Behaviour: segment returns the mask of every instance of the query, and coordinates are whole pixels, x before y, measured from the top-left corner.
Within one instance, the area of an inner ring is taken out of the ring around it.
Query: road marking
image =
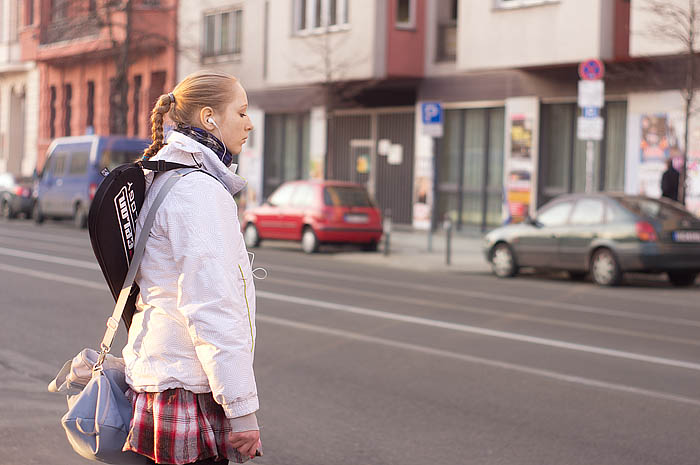
[[[521,305],[526,304],[549,308],[618,317],[686,326],[700,327],[700,321],[681,318],[673,318],[639,314],[620,310],[602,309],[595,307],[563,302],[554,302],[547,300],[487,293],[479,291],[473,291],[460,289],[442,288],[434,286],[414,283],[410,284],[405,284],[375,277],[367,278],[325,271],[306,270],[299,267],[292,267],[281,265],[275,265],[271,270],[287,271],[296,275],[300,274],[330,278],[337,278],[343,281],[350,281],[373,284],[378,284],[412,290],[421,290],[443,294],[450,294],[460,296],[494,300]]]
[[[449,351],[374,337],[352,332],[313,325],[265,315],[258,314],[256,318],[263,322],[309,331],[365,342],[458,360],[538,376],[565,382],[641,395],[658,399],[667,400],[692,405],[700,408],[700,400],[656,391],[643,389],[621,384],[613,383],[587,378],[559,373],[547,370],[525,367],[510,363],[477,357]]]
[[[655,364],[700,371],[700,364],[684,361],[633,353],[612,349],[573,343],[557,340],[537,337],[449,322],[399,314],[360,307],[286,295],[264,291],[258,291],[256,296],[260,297],[289,303],[289,302],[331,310],[356,314],[389,320],[421,325],[498,338],[582,352]]]
[[[547,370],[525,367],[509,363],[467,355],[449,351],[368,336],[357,333],[312,325],[257,313],[256,320],[348,338],[399,348],[466,361],[549,378],[567,382],[643,395],[656,398],[700,406],[700,400],[608,382],[570,375],[563,374]],[[29,276],[106,291],[105,285],[91,281],[67,277],[60,275],[21,268],[8,265],[0,264],[0,269]],[[341,305],[328,303],[259,291],[258,296],[275,300],[292,301],[308,304],[326,304],[326,308],[333,307],[346,307],[354,313],[358,310],[369,311],[364,309]],[[402,315],[386,314],[387,319],[425,320],[417,317],[394,318]],[[627,354],[647,359],[668,360],[626,353]],[[698,365],[670,360],[685,365],[695,365],[695,369],[700,369]],[[374,313],[383,313],[385,312],[368,311]],[[444,322],[433,321],[437,323],[448,324]]]
[[[92,281],[69,277],[68,276],[28,269],[0,263],[0,270],[7,271],[13,273],[21,274],[33,277],[55,281],[89,288],[109,292],[108,287],[106,283],[99,283]]]
[[[449,322],[405,315],[305,298],[258,290],[257,296],[287,302],[293,302],[332,310],[341,311],[397,321],[470,333],[565,349],[645,362],[700,371],[700,364],[634,353],[543,338]],[[68,259],[29,252],[16,251],[0,247],[0,254],[79,267],[100,270],[99,265],[85,261]]]
[[[622,329],[606,326],[562,320],[553,318],[534,316],[505,310],[505,311],[480,308],[466,305],[451,304],[427,299],[390,295],[385,293],[353,289],[321,284],[274,277],[268,280],[274,284],[281,284],[310,289],[326,290],[331,292],[343,294],[358,295],[395,302],[407,303],[411,305],[421,305],[429,309],[438,308],[482,315],[492,316],[507,321],[528,321],[564,327],[587,330],[610,334],[628,336],[694,346],[700,346],[700,340],[674,337],[638,331]]]
[[[54,244],[59,243],[68,245],[85,246],[89,241],[89,237],[82,239],[73,238],[58,236],[55,234],[48,234],[2,228],[0,230],[0,235],[5,236],[24,239],[30,239],[47,242]]]
[[[52,263],[99,271],[101,267],[96,263],[83,260],[79,260],[53,256],[39,253],[16,250],[0,247],[0,255],[8,256]]]

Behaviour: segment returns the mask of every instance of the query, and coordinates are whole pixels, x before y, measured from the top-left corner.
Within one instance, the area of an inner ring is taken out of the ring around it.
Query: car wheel
[[[88,217],[87,212],[85,208],[82,204],[78,203],[75,208],[74,213],[74,217],[73,217],[76,228],[80,229],[84,229],[87,227],[87,223]]]
[[[41,224],[44,222],[45,218],[43,214],[38,200],[33,203],[34,204],[32,212],[32,216],[36,224]]]
[[[698,272],[673,271],[673,272],[667,272],[669,280],[674,286],[681,287],[685,287],[690,286],[694,284],[698,275]]]
[[[319,247],[319,242],[315,233],[310,227],[306,227],[302,234],[302,249],[305,253],[309,254],[317,252]]]
[[[495,275],[501,278],[505,278],[515,276],[518,271],[518,267],[516,258],[510,246],[504,243],[501,243],[496,245],[492,252],[491,261],[492,270]]]
[[[378,242],[376,241],[372,241],[368,243],[363,245],[362,250],[368,252],[376,252],[378,249]]]
[[[612,251],[606,248],[602,248],[595,251],[591,260],[591,274],[595,283],[602,286],[615,286],[620,284],[622,280],[622,272],[617,261]]]
[[[251,248],[255,248],[259,246],[261,241],[257,228],[253,223],[248,223],[245,228],[244,233],[244,239],[246,247]]]
[[[13,219],[17,217],[17,213],[12,210],[10,203],[6,200],[4,200],[1,207],[0,211],[3,218],[8,219]]]

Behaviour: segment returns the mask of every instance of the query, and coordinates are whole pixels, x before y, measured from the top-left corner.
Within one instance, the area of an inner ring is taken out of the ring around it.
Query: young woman
[[[125,450],[131,450],[161,464],[213,463],[229,460],[240,463],[252,458],[261,445],[256,415],[259,405],[253,367],[255,343],[255,293],[252,270],[242,235],[233,196],[245,186],[245,181],[230,170],[233,155],[240,152],[253,126],[247,114],[247,95],[235,77],[220,73],[203,71],[188,76],[171,92],[160,97],[151,113],[153,142],[144,154],[144,159],[168,161],[201,168],[179,179],[158,209],[136,280],[141,292],[123,353],[134,414]],[[139,218],[142,222],[162,185],[174,172],[146,175],[148,191]],[[176,125],[165,143],[163,125],[166,115]]]

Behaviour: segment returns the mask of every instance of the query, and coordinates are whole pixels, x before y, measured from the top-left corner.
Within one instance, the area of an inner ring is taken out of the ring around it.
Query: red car
[[[281,240],[301,241],[302,249],[307,253],[316,252],[322,243],[350,243],[363,245],[364,250],[375,251],[383,233],[381,214],[364,186],[347,182],[311,180],[313,181],[293,181],[282,184],[262,206],[247,210],[244,214],[242,224],[246,245],[250,248],[258,246],[262,240],[274,239]]]

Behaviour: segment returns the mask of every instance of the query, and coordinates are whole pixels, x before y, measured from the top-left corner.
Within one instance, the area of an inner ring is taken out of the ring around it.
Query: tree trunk
[[[117,134],[126,135],[128,126],[128,72],[130,61],[130,45],[132,33],[132,10],[133,0],[126,0],[124,8],[125,26],[125,34],[123,42],[119,45],[119,52],[115,61],[116,72],[115,77],[114,89],[117,95],[114,96],[114,132]]]

